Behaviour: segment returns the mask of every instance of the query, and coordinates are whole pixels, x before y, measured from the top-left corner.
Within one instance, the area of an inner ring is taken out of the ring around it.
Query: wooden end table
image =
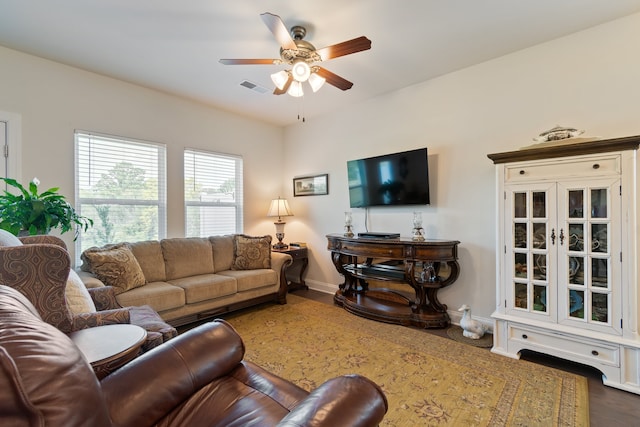
[[[308,289],[303,277],[304,274],[308,265],[308,251],[306,247],[290,247],[283,249],[272,249],[273,252],[276,252],[288,254],[293,258],[293,264],[288,267],[285,272],[287,278],[289,291],[300,289]]]
[[[147,334],[145,330],[139,326],[127,324],[116,324],[94,327],[80,330],[70,333],[69,337],[80,350],[91,365],[98,379],[102,379],[114,371],[135,358],[146,338]]]

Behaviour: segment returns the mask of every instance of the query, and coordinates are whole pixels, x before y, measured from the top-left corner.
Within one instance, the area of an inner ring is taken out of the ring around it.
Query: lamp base
[[[279,242],[273,245],[273,248],[278,250],[287,249],[288,249],[289,246],[281,241],[279,241]]]

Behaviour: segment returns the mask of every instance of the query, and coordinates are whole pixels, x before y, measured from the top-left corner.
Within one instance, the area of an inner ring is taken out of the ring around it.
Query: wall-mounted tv
[[[351,208],[375,206],[424,205],[430,204],[429,180],[427,148],[413,150],[349,161],[347,163],[350,204]]]

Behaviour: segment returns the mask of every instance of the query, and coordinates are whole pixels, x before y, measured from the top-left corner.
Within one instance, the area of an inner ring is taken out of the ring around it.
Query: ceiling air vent
[[[268,89],[251,82],[247,80],[243,80],[240,84],[240,86],[242,86],[257,92],[260,93],[267,93],[271,91]]]

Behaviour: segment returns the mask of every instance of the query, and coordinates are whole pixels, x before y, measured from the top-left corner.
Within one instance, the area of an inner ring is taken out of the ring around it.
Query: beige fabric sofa
[[[79,274],[88,289],[112,284],[116,290],[116,299],[123,306],[149,305],[158,312],[163,319],[174,326],[178,326],[261,303],[268,302],[286,303],[287,283],[284,272],[285,268],[293,262],[289,255],[270,251],[271,236],[255,237],[240,235],[226,235],[203,238],[177,238],[112,245],[89,249],[82,254],[83,264]],[[259,265],[248,265],[240,263],[243,250],[251,256],[262,257]],[[118,283],[118,275],[126,276],[125,283]],[[144,278],[138,279],[136,262]],[[105,253],[109,256],[107,262],[99,256]],[[126,259],[126,253],[133,254],[133,259]]]

